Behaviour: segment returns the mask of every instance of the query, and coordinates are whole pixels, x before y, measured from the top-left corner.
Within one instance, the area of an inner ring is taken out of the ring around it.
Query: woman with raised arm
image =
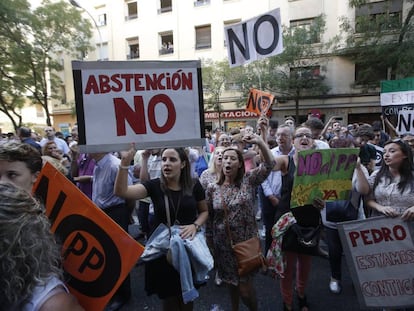
[[[309,150],[314,148],[314,142],[311,130],[302,126],[295,129],[293,143],[296,151],[293,156],[283,155],[275,157],[276,164],[273,170],[280,170],[282,174],[282,183],[281,196],[276,216],[278,220],[272,230],[272,234],[273,238],[283,237],[284,233],[288,232],[288,225],[295,222],[304,227],[318,227],[321,223],[321,219],[320,210],[324,208],[324,201],[319,198],[315,197],[312,204],[296,207],[292,210],[290,207],[295,171],[298,164],[298,152],[305,150]],[[272,247],[269,252],[272,265],[271,269],[275,271],[280,278],[280,284],[283,302],[283,310],[293,310],[293,289],[296,289],[299,308],[300,311],[308,311],[309,307],[305,293],[305,290],[311,269],[311,255],[302,253],[298,251],[283,250],[281,247],[284,243],[273,243],[277,247]],[[294,287],[294,277],[296,274],[296,283]]]
[[[136,152],[132,147],[130,150],[121,152],[121,163],[116,180],[114,190],[115,194],[126,199],[141,199],[150,196],[154,205],[154,229],[161,223],[168,224],[165,200],[166,194],[169,204],[170,223],[178,225],[182,239],[194,238],[197,232],[206,221],[208,217],[208,211],[205,199],[205,192],[198,180],[191,179],[190,164],[184,148],[168,148],[163,150],[161,154],[161,177],[132,185],[128,186],[127,182],[128,168]],[[166,256],[161,257],[145,263],[145,289],[148,295],[157,294],[162,301],[163,310],[192,310],[195,297],[195,288],[189,291],[190,301],[185,303],[179,273],[167,260]]]
[[[273,157],[266,143],[260,136],[250,133],[242,138],[245,142],[259,145],[263,160],[263,164],[247,173],[245,171],[243,155],[239,150],[232,148],[226,148],[223,152],[222,167],[219,173],[217,182],[208,184],[206,193],[210,217],[206,229],[207,238],[213,246],[213,252],[220,255],[216,257],[216,266],[220,279],[228,286],[231,300],[232,310],[239,310],[239,298],[251,310],[258,310],[257,298],[253,283],[254,272],[241,278],[238,274],[238,268],[226,227],[228,226],[234,244],[257,236],[258,232],[255,218],[254,195],[256,187],[262,183],[269,174],[274,164]],[[267,118],[262,117],[259,121],[263,131],[266,131]]]

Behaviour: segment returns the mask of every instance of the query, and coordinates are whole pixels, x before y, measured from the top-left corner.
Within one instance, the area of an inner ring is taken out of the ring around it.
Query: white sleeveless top
[[[45,302],[47,300],[58,293],[63,292],[69,292],[67,288],[63,282],[58,278],[53,276],[49,279],[45,285],[40,285],[35,288],[29,302],[23,306],[22,311],[38,311]]]

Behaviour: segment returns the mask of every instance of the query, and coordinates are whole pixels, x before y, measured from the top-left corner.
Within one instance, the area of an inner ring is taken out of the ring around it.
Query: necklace
[[[178,214],[178,212],[180,208],[181,204],[182,195],[182,191],[180,190],[177,194],[177,191],[172,192],[171,190],[168,190],[168,199],[173,209],[174,219],[174,224],[179,225],[180,223],[178,219],[177,220]],[[177,197],[178,195],[178,199]]]

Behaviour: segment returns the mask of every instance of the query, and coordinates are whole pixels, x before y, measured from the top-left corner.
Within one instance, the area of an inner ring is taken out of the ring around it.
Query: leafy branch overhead
[[[337,55],[349,58],[356,63],[356,83],[365,90],[379,88],[379,80],[392,79],[398,79],[408,77],[414,75],[414,25],[413,21],[414,9],[414,4],[412,0],[398,1],[390,1],[371,2],[364,0],[354,0],[349,2],[351,8],[355,9],[355,20],[346,17],[342,17],[341,24],[343,43],[336,52]]]
[[[0,47],[0,111],[7,114],[5,111],[17,111],[18,105],[23,105],[23,99],[26,97],[30,98],[33,105],[40,105],[46,113],[46,124],[51,125],[49,105],[50,98],[58,98],[59,90],[63,83],[59,75],[63,68],[62,60],[65,54],[80,59],[91,49],[89,42],[92,35],[90,23],[81,17],[81,12],[67,2],[43,1],[42,5],[32,10],[27,0],[3,0],[0,5],[0,39],[3,43]],[[15,127],[21,126],[21,116],[14,116],[8,115]]]

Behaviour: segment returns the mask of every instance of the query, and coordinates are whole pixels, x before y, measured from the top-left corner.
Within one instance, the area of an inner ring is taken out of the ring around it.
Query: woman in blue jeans
[[[140,199],[150,196],[154,204],[155,228],[161,223],[168,224],[166,211],[168,207],[170,218],[170,223],[178,226],[179,237],[183,239],[193,239],[208,217],[208,210],[205,198],[205,192],[198,180],[191,179],[190,164],[184,148],[168,148],[163,150],[161,154],[161,177],[132,185],[127,186],[127,180],[129,164],[135,154],[135,150],[131,147],[130,151],[121,151],[121,162],[114,188],[114,193],[121,197],[132,199]],[[174,310],[187,311],[193,310],[193,303],[192,298],[196,299],[196,295],[189,297],[184,301],[182,294],[183,290],[179,274],[167,260],[165,255],[154,260],[145,263],[145,289],[148,295],[157,294],[162,301],[164,311]],[[166,205],[165,196],[169,202]]]

